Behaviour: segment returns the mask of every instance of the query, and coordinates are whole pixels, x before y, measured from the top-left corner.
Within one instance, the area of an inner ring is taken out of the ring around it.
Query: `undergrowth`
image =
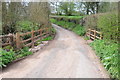
[[[90,45],[95,51],[98,56],[101,60],[101,61],[106,69],[107,69],[110,74],[112,78],[117,78],[118,80],[119,76],[119,72],[120,66],[118,64],[118,58],[119,60],[118,55],[118,44],[117,43],[113,43],[103,40],[95,40],[94,42],[90,43]]]
[[[13,49],[12,47],[9,51],[1,49],[0,50],[0,68],[6,67],[7,65],[15,60],[16,60],[25,56],[31,55],[32,54],[31,50],[30,52],[28,47],[24,47],[23,49],[17,51],[13,50]]]

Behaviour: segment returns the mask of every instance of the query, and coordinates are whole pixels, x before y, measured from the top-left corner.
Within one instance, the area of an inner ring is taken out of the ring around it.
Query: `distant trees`
[[[61,15],[63,14],[69,16],[73,15],[73,14],[75,11],[75,3],[71,2],[57,2],[53,3],[54,2],[50,3],[54,5],[52,7],[56,9],[54,9],[56,13],[56,14]]]
[[[64,15],[70,16],[74,13],[75,9],[75,3],[71,2],[61,2],[59,6],[59,8],[66,14]]]
[[[54,5],[54,7],[55,7],[57,12],[55,13],[59,14],[57,13],[62,14],[64,14],[69,16],[72,15],[77,12],[78,14],[78,12],[84,14],[90,15],[91,14],[101,13],[113,11],[118,9],[118,3],[116,2],[74,2],[76,3],[70,2],[60,2],[56,3],[57,5],[58,6]],[[52,4],[54,4],[53,2]]]
[[[60,14],[64,14],[63,13],[68,16],[70,16],[79,11],[79,13],[89,14],[93,14],[98,13],[99,3],[100,2],[74,2],[76,3],[70,2],[59,2],[57,6],[55,4],[55,8],[58,8],[56,9],[57,13],[56,11],[57,15],[60,11]],[[52,2],[52,4],[53,4],[53,3]],[[57,3],[56,2],[56,4],[57,4]]]
[[[94,14],[98,13],[99,3],[100,2],[78,2],[76,3],[79,11],[85,14]]]

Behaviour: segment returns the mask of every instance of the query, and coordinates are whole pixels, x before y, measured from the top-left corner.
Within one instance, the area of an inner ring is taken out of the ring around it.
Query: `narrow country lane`
[[[108,78],[108,75],[105,70],[101,65],[99,62],[98,58],[95,55],[95,54],[90,47],[89,47],[84,39],[78,36],[72,32],[62,28],[54,24],[53,25],[57,32],[57,34],[54,40],[47,46],[42,50],[41,50],[33,55],[30,56],[25,59],[15,63],[11,65],[2,72],[2,77],[7,78]]]

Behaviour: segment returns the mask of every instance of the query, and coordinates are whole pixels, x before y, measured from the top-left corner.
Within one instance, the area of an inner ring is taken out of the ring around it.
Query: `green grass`
[[[62,17],[70,19],[80,19],[84,17],[85,16],[59,16],[57,17]]]
[[[41,40],[44,41],[49,41],[53,39],[53,36],[49,36],[43,39]]]
[[[33,45],[37,46],[40,45],[42,41],[48,41],[53,40],[54,37],[53,36],[49,36],[41,40],[39,40]]]
[[[90,37],[86,36],[84,36],[84,40],[90,40]]]
[[[71,19],[80,19],[84,17],[82,16],[63,16],[63,17]]]

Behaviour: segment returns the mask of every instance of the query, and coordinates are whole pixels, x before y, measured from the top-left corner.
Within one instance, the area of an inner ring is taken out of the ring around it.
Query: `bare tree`
[[[29,5],[30,19],[31,21],[35,22],[46,25],[46,26],[49,25],[49,15],[50,11],[49,4],[46,2],[30,2]]]
[[[2,22],[3,34],[14,33],[17,31],[16,26],[15,26],[17,21],[19,21],[20,20],[21,12],[22,5],[21,2],[2,2]]]

